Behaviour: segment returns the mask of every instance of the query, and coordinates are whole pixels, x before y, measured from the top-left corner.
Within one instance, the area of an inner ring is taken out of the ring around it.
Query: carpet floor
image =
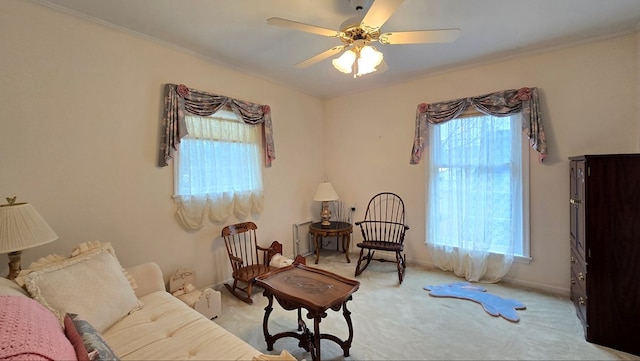
[[[399,286],[395,264],[375,261],[356,279],[362,283],[347,305],[353,321],[354,337],[349,356],[344,356],[341,347],[329,340],[321,340],[321,356],[323,360],[638,360],[637,356],[586,342],[584,338],[583,329],[575,313],[574,306],[568,298],[502,283],[496,284],[483,284],[487,291],[505,298],[516,299],[526,305],[526,309],[517,311],[521,321],[515,323],[487,314],[478,303],[460,299],[431,297],[422,286],[463,281],[450,273],[408,265],[403,284]],[[264,353],[279,354],[284,348],[298,359],[311,360],[311,354],[298,347],[296,338],[284,338],[275,342],[274,351],[267,351],[262,328],[264,309],[268,303],[260,288],[254,288],[253,306],[240,301],[222,287],[222,315],[214,321]],[[351,255],[352,263],[347,263],[344,255],[335,251],[322,250],[319,264],[315,266],[313,257],[307,257],[307,265],[328,270],[353,279],[357,255]],[[284,311],[274,300],[274,309],[269,320],[270,334],[297,330],[296,311]],[[332,334],[344,340],[349,334],[342,313],[330,310],[320,325],[321,332]],[[307,326],[313,327],[313,321],[306,320]]]

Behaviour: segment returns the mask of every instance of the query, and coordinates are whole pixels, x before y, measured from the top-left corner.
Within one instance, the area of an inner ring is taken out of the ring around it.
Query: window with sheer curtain
[[[178,214],[185,224],[191,228],[200,227],[206,212],[212,221],[223,221],[232,214],[242,217],[251,212],[259,213],[262,211],[263,199],[260,134],[259,126],[244,123],[232,111],[220,110],[210,116],[185,115],[185,122],[188,134],[181,140],[175,163],[175,197],[178,204]]]
[[[452,270],[458,275],[473,281],[494,281],[499,279],[508,271],[514,256],[529,257],[528,224],[528,154],[523,139],[520,113],[502,118],[476,113],[470,116],[457,118],[429,127],[430,152],[427,243],[434,257],[434,261],[440,268]],[[492,257],[500,258],[498,262],[491,262]]]

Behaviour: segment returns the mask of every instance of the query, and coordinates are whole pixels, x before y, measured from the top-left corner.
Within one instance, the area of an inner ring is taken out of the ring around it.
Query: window
[[[175,169],[175,193],[177,197],[186,197],[191,196],[204,197],[215,202],[239,197],[244,198],[253,196],[262,197],[262,176],[260,140],[260,130],[258,126],[245,124],[233,112],[226,110],[220,110],[211,116],[203,117],[192,115],[185,115],[185,119],[188,135],[183,138],[180,144]]]
[[[528,202],[528,152],[523,138],[519,114],[508,117],[495,117],[477,113],[468,117],[455,119],[430,127],[430,159],[427,240],[434,245],[498,254],[512,254],[517,257],[529,257]]]

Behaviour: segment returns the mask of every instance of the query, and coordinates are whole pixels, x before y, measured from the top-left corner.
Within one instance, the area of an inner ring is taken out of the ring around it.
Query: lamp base
[[[15,252],[10,252],[8,253],[9,261],[8,265],[9,267],[9,273],[7,277],[8,279],[12,280],[16,278],[20,272],[21,270],[21,251],[13,251]]]
[[[320,214],[321,218],[321,226],[326,227],[330,226],[331,211],[329,209],[328,205],[328,201],[322,201],[322,210]]]

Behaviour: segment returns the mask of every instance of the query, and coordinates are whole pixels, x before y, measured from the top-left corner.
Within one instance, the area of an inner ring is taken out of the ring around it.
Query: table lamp
[[[328,206],[328,201],[338,200],[338,196],[336,192],[332,186],[329,182],[324,182],[319,184],[314,197],[313,200],[322,202],[322,209],[320,215],[322,220],[321,223],[322,226],[329,226],[330,224],[331,212]]]
[[[11,198],[6,198],[8,204],[0,205],[0,254],[8,253],[9,261],[9,270],[8,279],[15,279],[21,270],[21,251],[30,248],[48,243],[58,239],[57,235],[35,209],[29,203],[15,203],[16,197]]]

